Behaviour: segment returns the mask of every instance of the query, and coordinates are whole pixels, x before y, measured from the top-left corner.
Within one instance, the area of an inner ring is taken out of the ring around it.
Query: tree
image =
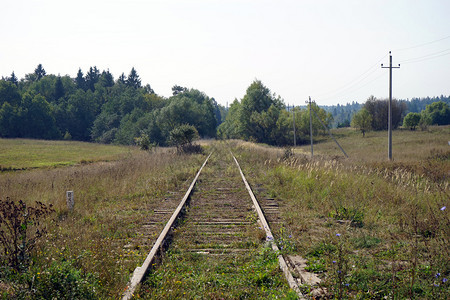
[[[3,103],[7,102],[11,105],[13,106],[17,106],[19,105],[21,101],[21,97],[17,86],[11,82],[3,80],[0,80],[0,107]]]
[[[126,85],[130,87],[136,88],[140,88],[141,86],[141,81],[137,72],[134,67],[133,67],[130,72],[126,81]]]
[[[46,77],[46,72],[42,65],[43,64],[38,64],[38,65],[34,71],[35,76],[36,74],[36,79],[37,81],[44,77],[45,75]]]
[[[86,82],[82,71],[80,67],[77,73],[77,78],[76,76],[75,81],[77,88],[81,89],[86,90]]]
[[[51,105],[46,100],[41,94],[34,95],[28,92],[24,94],[22,102],[23,112],[22,125],[23,137],[32,138],[54,139],[61,136],[57,128]]]
[[[450,124],[450,108],[448,104],[442,101],[438,101],[426,106],[426,108],[423,112],[423,114],[428,121],[428,125],[446,125]]]
[[[255,80],[248,88],[241,102],[241,106],[239,118],[239,131],[245,139],[250,139],[257,142],[266,143],[268,142],[267,137],[265,134],[266,130],[260,121],[260,117],[258,115],[269,110],[269,109],[273,104],[275,109],[282,109],[284,106],[280,98],[276,98],[267,87],[263,85],[261,81]]]
[[[155,94],[154,90],[151,88],[150,84],[146,84],[144,87],[144,90],[149,94]]]
[[[14,71],[13,71],[11,75],[7,80],[8,81],[14,84],[14,85],[18,86],[18,79],[15,74]]]
[[[65,92],[63,84],[60,76],[58,76],[56,80],[55,85],[54,97],[57,101],[65,96]]]
[[[419,124],[421,117],[420,113],[415,113],[409,112],[405,117],[403,121],[403,126],[412,129],[410,130],[415,130],[416,128]]]
[[[118,81],[119,83],[126,84],[127,79],[126,78],[125,74],[123,73],[119,76]]]
[[[372,117],[372,130],[388,130],[388,111],[389,103],[387,99],[381,100],[377,99],[373,96],[370,96],[364,105],[364,107],[369,113]],[[401,123],[403,115],[406,110],[406,104],[402,102],[398,101],[394,99],[391,106],[392,124],[393,128],[397,128]]]
[[[101,75],[100,76],[99,81],[103,87],[112,87],[114,84],[114,79],[112,74],[111,74],[108,69],[107,71],[103,71]]]
[[[239,118],[240,114],[241,104],[236,98],[231,104],[226,115],[225,120],[219,127],[217,132],[219,137],[223,139],[237,139],[242,137],[242,136],[239,130],[240,126],[239,125]]]
[[[170,133],[170,138],[171,144],[176,146],[179,151],[184,151],[182,150],[192,144],[192,140],[193,141],[199,137],[199,135],[195,127],[191,125],[187,124],[183,124],[173,129]]]
[[[177,85],[174,85],[172,88],[172,92],[174,97],[175,96],[188,90],[186,87],[182,87]]]
[[[89,88],[92,92],[93,91],[95,90],[95,85],[98,81],[100,76],[100,73],[96,66],[92,67],[90,67],[89,72],[86,74],[85,79],[88,90]]]
[[[21,113],[21,109],[18,107],[14,107],[7,102],[4,102],[0,109],[0,137],[9,138],[20,137],[20,133],[22,125]]]
[[[372,128],[372,117],[368,111],[364,108],[354,115],[352,120],[351,122],[351,126],[358,129],[362,132],[363,137],[365,137],[366,132],[371,130]]]

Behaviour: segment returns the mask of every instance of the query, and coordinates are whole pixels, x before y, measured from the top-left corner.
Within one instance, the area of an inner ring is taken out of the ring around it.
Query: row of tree
[[[0,79],[0,137],[10,137],[56,139],[70,139],[108,143],[133,144],[135,138],[146,134],[154,144],[165,145],[169,143],[170,132],[179,126],[186,124],[193,125],[201,137],[215,137],[217,127],[220,123],[224,108],[218,105],[214,99],[197,90],[174,86],[172,97],[167,98],[157,95],[149,85],[142,86],[139,76],[133,67],[128,76],[122,74],[116,81],[108,70],[100,72],[96,67],[91,67],[85,76],[80,68],[76,77],[47,75],[42,65],[38,65],[34,72],[29,74],[19,81],[13,72],[10,77]]]
[[[413,130],[418,126],[425,127],[429,125],[450,125],[450,109],[448,104],[443,101],[434,102],[426,106],[420,113],[414,112],[410,112],[406,114],[407,110],[407,104],[403,101],[393,100],[391,105],[392,123],[393,129],[395,129],[402,125]],[[379,100],[372,96],[371,96],[357,113],[352,117],[351,126],[360,130],[364,136],[366,131],[377,130],[388,130],[388,100]]]
[[[330,106],[321,106],[324,110],[331,113],[333,117],[332,127],[335,128],[346,127],[350,127],[353,116],[363,108],[365,104],[353,101],[352,103],[348,103],[344,105],[339,104]],[[441,96],[436,97],[414,98],[406,100],[398,100],[401,106],[404,115],[402,117],[411,112],[414,113],[419,113],[427,108],[425,107],[430,104],[441,101],[447,104],[450,104],[450,96],[441,95]],[[369,99],[374,98],[370,97]]]
[[[294,139],[294,122],[295,124],[295,131],[298,144],[305,142],[309,139],[310,126],[309,125],[309,110],[303,109],[297,107],[289,113],[283,100],[275,95],[265,86],[259,80],[255,80],[248,88],[243,98],[239,101],[236,99],[230,106],[226,119],[218,128],[218,136],[222,138],[234,138],[275,145],[285,145],[292,144]],[[326,112],[313,103],[313,109],[322,121],[329,127],[332,120],[331,114]],[[313,134],[320,134],[324,133],[324,129],[317,118],[313,118]]]
[[[20,80],[12,73],[10,77],[0,79],[0,137],[11,137],[57,139],[70,139],[108,143],[132,144],[137,140],[151,144],[168,145],[181,132],[191,132],[192,128],[184,126],[190,124],[201,137],[237,138],[274,145],[285,145],[292,144],[294,139],[294,125],[297,144],[308,142],[310,132],[310,113],[308,107],[296,107],[289,111],[282,98],[274,94],[259,80],[252,81],[241,101],[236,99],[228,109],[218,105],[214,99],[195,89],[190,89],[176,85],[172,88],[173,96],[167,98],[157,95],[148,84],[143,86],[136,70],[132,68],[128,76],[123,73],[116,81],[108,70],[100,72],[94,65],[84,75],[80,68],[76,77],[48,75],[42,65],[38,65],[33,73],[27,74]],[[325,133],[320,121],[330,128],[339,118],[338,127],[350,126],[350,118],[353,127],[358,128],[364,133],[369,130],[387,130],[388,102],[371,96],[364,104],[352,103],[345,106],[327,107],[319,107],[313,102],[312,107],[314,113],[312,126],[314,135]],[[448,106],[448,98],[441,97],[444,101],[429,104],[420,114],[407,114],[413,108],[418,108],[431,99],[406,101],[392,101],[392,123],[394,128],[403,125],[414,128],[419,124],[448,124],[450,120]]]

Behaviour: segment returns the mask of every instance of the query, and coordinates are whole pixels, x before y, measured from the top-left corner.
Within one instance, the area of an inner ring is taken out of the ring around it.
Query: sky
[[[74,76],[80,67],[85,74],[92,65],[101,70],[109,69],[116,79],[123,73],[128,76],[132,67],[136,69],[144,85],[149,83],[157,94],[167,97],[171,96],[173,84],[198,89],[222,105],[230,104],[234,99],[242,99],[248,87],[255,79],[259,80],[288,105],[304,105],[310,96],[319,105],[345,104],[354,101],[364,103],[371,94],[378,98],[387,98],[389,94],[389,69],[381,68],[381,64],[389,67],[389,51],[392,51],[393,66],[400,64],[400,69],[393,69],[393,98],[403,99],[431,96],[450,95],[450,1],[445,0],[178,0],[16,0],[2,2],[0,13],[0,76],[9,76],[14,71],[18,78],[24,78],[25,74],[32,73],[38,64],[42,64],[47,73]]]

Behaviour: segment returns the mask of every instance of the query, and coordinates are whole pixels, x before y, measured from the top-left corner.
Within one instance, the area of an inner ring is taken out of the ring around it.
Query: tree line
[[[172,96],[167,98],[156,94],[149,84],[143,85],[137,71],[133,67],[127,77],[123,72],[116,80],[108,70],[101,71],[96,67],[90,67],[85,74],[80,68],[75,77],[48,74],[40,63],[32,73],[26,74],[24,78],[19,80],[13,72],[10,77],[0,79],[0,137],[11,138],[68,139],[106,143],[131,144],[137,143],[146,149],[150,145],[164,145],[186,143],[185,136],[216,137],[225,139],[234,138],[280,146],[293,144],[294,136],[294,123],[297,144],[308,143],[310,131],[309,107],[297,107],[289,109],[282,98],[274,93],[259,80],[254,80],[247,89],[241,100],[236,99],[229,108],[225,108],[201,91],[176,85],[172,89]],[[372,96],[363,105],[356,102],[346,105],[320,106],[312,102],[312,108],[315,113],[312,118],[313,135],[325,134],[325,130],[322,126],[318,118],[328,127],[347,127],[351,125],[359,129],[364,133],[370,130],[387,130],[388,103],[386,99],[377,99]],[[392,106],[393,127],[404,126],[413,129],[417,126],[436,124],[442,125],[449,124],[450,119],[448,105],[450,98],[442,96],[438,98],[414,99],[410,101],[394,100]],[[421,112],[414,112],[422,108]]]
[[[400,126],[414,130],[419,126],[423,129],[430,125],[450,125],[450,109],[448,104],[444,102],[445,98],[442,96],[440,101],[429,103],[421,112],[408,112],[408,102],[393,100],[391,106],[392,126],[394,130]],[[368,99],[359,111],[352,117],[351,126],[360,130],[364,136],[367,131],[376,130],[388,130],[388,111],[389,101],[385,99],[383,100],[371,96]],[[417,106],[417,102],[413,104],[417,107]]]
[[[354,115],[362,109],[365,105],[365,103],[359,103],[354,101],[343,105],[340,104],[328,106],[319,106],[326,111],[331,113],[333,117],[333,121],[331,125],[333,128],[350,127]],[[442,101],[448,105],[450,105],[450,96],[441,95],[436,97],[414,98],[406,100],[400,99],[397,101],[401,103],[404,115],[403,114],[402,118],[406,116],[409,112],[415,113],[419,113],[427,108],[426,106],[436,102]],[[378,99],[384,101],[389,101],[386,99]],[[369,97],[370,100],[373,97]]]
[[[84,74],[80,68],[76,77],[48,74],[40,63],[32,73],[27,74],[20,80],[13,74],[0,80],[0,137],[11,138],[68,139],[106,143],[133,144],[136,137],[147,136],[152,143],[163,146],[170,144],[170,132],[180,126],[186,124],[194,126],[200,137],[216,137],[216,127],[221,123],[221,117],[225,109],[212,98],[197,90],[177,86],[173,86],[173,96],[166,98],[156,94],[149,84],[143,86],[136,70],[133,67],[127,77],[122,73],[116,81],[109,70],[100,71],[96,66],[92,67]]]

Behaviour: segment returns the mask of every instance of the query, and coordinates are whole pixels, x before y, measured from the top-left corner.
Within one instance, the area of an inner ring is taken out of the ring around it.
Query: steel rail
[[[294,279],[284,258],[280,253],[279,249],[275,242],[275,240],[261,208],[251,188],[246,179],[238,162],[232,152],[231,154],[238,168],[241,175],[242,179],[251,198],[253,202],[256,211],[266,233],[266,240],[270,243],[272,248],[275,253],[278,253],[278,259],[280,268],[283,272],[288,283],[291,289],[292,289],[296,292],[300,299],[306,299],[303,295],[300,290],[296,280]]]
[[[132,298],[133,294],[137,287],[142,281],[145,275],[159,250],[175,222],[183,208],[187,200],[191,194],[197,180],[202,170],[206,164],[208,160],[212,154],[212,151],[208,156],[199,170],[187,191],[181,201],[162,231],[152,248],[141,267],[137,267],[134,271],[132,276],[123,295],[122,300],[128,300]]]

